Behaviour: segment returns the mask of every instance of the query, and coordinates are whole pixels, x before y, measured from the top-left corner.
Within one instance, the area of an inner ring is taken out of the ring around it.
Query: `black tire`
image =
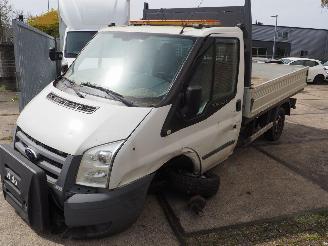
[[[175,191],[191,196],[195,196],[199,195],[204,197],[209,198],[217,194],[220,184],[220,177],[212,173],[207,173],[201,176],[200,177],[192,174],[185,171],[181,170],[170,169],[168,173],[168,177],[171,188]]]
[[[273,124],[274,123],[273,127],[264,134],[265,139],[269,140],[270,141],[275,141],[279,140],[283,132],[284,127],[285,123],[285,111],[283,108],[279,108],[276,113],[275,116],[274,120]]]
[[[325,81],[325,77],[322,75],[318,75],[314,78],[313,83],[316,84],[320,84],[324,82]]]

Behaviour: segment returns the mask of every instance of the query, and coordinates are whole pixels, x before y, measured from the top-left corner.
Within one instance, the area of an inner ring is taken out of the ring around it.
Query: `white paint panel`
[[[109,100],[102,102],[85,99],[70,95],[59,90],[51,84],[29,103],[18,118],[17,125],[26,133],[43,144],[71,155],[79,155],[93,147],[120,140],[126,139],[137,126],[151,110],[150,108],[140,108],[128,107]],[[97,111],[92,114],[87,114],[70,109],[54,103],[45,97],[51,92],[65,99],[90,106],[100,107]]]
[[[124,25],[128,24],[129,18],[130,1],[128,0],[64,0],[59,0],[59,8],[61,17],[65,23],[68,28],[78,30],[97,30],[110,24],[111,23],[115,23],[118,25]]]

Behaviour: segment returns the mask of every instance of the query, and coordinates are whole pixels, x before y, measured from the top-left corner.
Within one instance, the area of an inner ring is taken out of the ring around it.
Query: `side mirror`
[[[183,111],[185,116],[188,118],[190,118],[196,116],[201,106],[202,100],[202,88],[199,86],[192,86],[188,87],[186,92],[185,95],[185,106]]]
[[[51,48],[50,50],[49,48],[49,57],[51,61],[55,61],[62,60],[63,58],[63,53],[61,52],[57,52],[55,48]]]

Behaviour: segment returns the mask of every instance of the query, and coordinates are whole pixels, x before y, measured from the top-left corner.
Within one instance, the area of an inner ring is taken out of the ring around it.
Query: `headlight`
[[[123,141],[119,141],[121,142],[117,142],[93,148],[85,152],[82,158],[76,180],[76,184],[85,186],[101,188],[107,188],[108,186],[111,171],[113,162],[113,158],[120,147],[123,143]]]

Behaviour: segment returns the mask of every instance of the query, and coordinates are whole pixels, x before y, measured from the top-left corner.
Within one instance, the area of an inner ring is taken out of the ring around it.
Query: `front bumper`
[[[63,187],[63,191],[59,198],[63,201],[62,211],[64,218],[65,225],[70,228],[76,228],[94,226],[99,226],[104,229],[106,234],[111,234],[119,232],[127,228],[135,222],[141,213],[149,186],[153,178],[153,175],[149,175],[127,186],[110,191],[106,190],[94,190],[90,193],[89,189],[78,189],[73,185]],[[53,192],[47,183],[45,172],[22,155],[10,146],[0,146],[0,173],[2,177],[3,191],[5,199],[11,204],[22,218],[34,229],[38,231],[47,231],[51,225],[57,222],[50,219],[57,217],[51,215],[54,201],[51,195]],[[14,182],[6,176],[8,174],[8,170],[15,175]],[[65,177],[71,181],[72,177]],[[68,176],[72,176],[72,174],[67,173]],[[69,184],[72,182],[64,182]]]

